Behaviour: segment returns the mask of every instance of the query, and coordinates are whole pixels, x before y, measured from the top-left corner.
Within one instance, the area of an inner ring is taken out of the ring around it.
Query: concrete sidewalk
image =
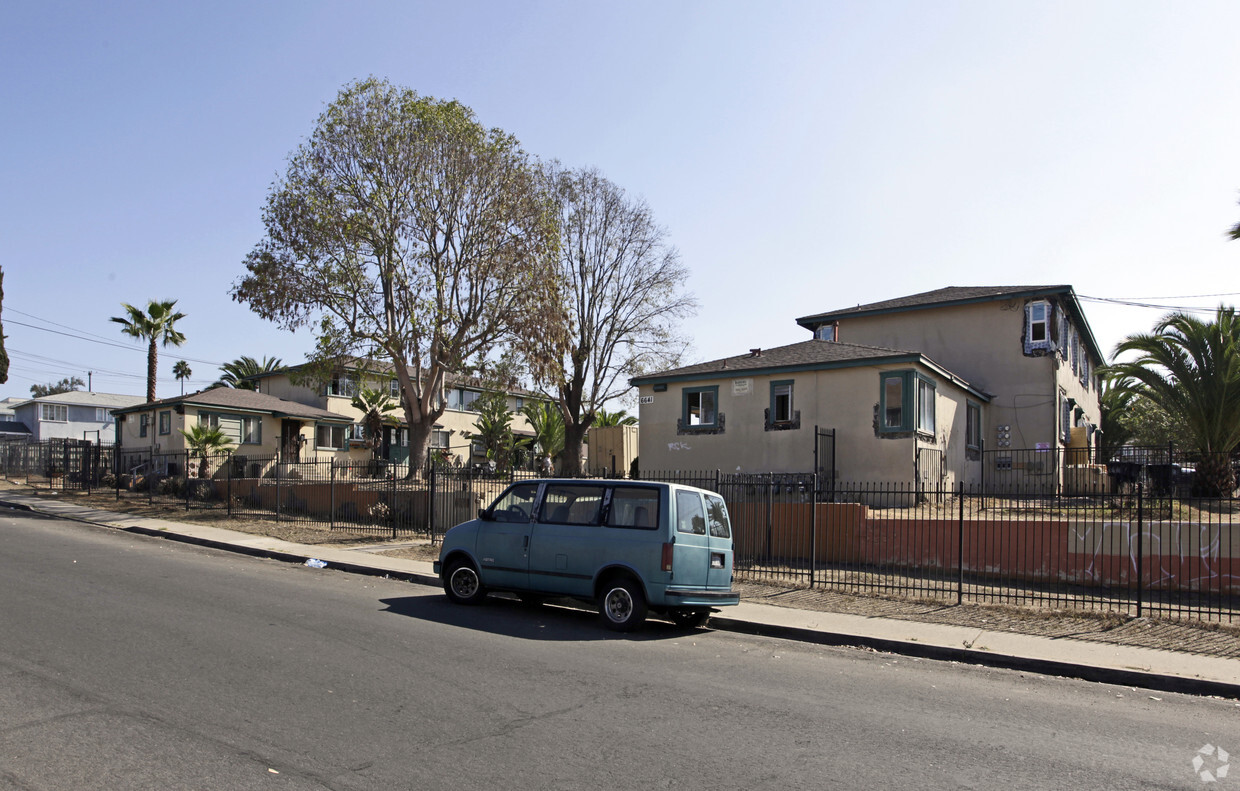
[[[1240,660],[1201,656],[1178,652],[913,621],[797,609],[743,601],[738,606],[725,608],[710,620],[710,628],[832,645],[860,646],[910,656],[985,665],[1163,691],[1240,698]],[[19,492],[2,491],[0,504],[120,530],[296,563],[316,558],[336,570],[398,579],[436,587],[441,584],[430,562],[390,557],[361,549],[306,545],[214,527],[117,513]]]

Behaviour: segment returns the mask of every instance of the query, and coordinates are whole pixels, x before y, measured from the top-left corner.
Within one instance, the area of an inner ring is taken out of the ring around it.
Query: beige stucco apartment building
[[[1103,359],[1071,287],[1065,286],[955,287],[800,318],[796,322],[813,335],[809,341],[635,378],[640,404],[640,467],[645,470],[695,470],[805,472],[814,469],[815,429],[834,432],[834,477],[845,481],[902,482],[933,477],[941,484],[974,483],[989,474],[1054,474],[1043,458],[1091,435],[1099,420],[1097,368]]]

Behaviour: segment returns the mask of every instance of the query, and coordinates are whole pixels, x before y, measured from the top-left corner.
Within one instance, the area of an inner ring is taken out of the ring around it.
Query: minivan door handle
[[[523,538],[523,549],[528,549],[529,543],[529,537],[530,536],[526,535]]]

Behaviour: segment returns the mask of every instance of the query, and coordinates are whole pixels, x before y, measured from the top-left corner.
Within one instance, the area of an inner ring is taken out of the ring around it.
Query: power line
[[[28,328],[107,346],[138,352],[145,354],[146,350],[129,345],[93,338],[29,324],[22,322],[6,319],[5,324],[22,326]],[[169,354],[164,356],[174,359],[179,359],[218,367],[222,367],[222,363],[207,360],[185,357]],[[75,329],[74,332],[83,332]]]

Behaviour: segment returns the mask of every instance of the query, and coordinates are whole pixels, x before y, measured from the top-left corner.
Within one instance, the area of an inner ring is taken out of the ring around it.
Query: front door
[[[299,462],[300,458],[302,422],[298,421],[285,419],[282,423],[281,436],[281,457],[283,462]]]
[[[477,537],[476,552],[483,584],[495,588],[523,589],[528,587],[529,575],[529,548],[533,513],[538,491],[538,483],[521,483],[510,487],[492,506],[490,518],[481,522]]]

